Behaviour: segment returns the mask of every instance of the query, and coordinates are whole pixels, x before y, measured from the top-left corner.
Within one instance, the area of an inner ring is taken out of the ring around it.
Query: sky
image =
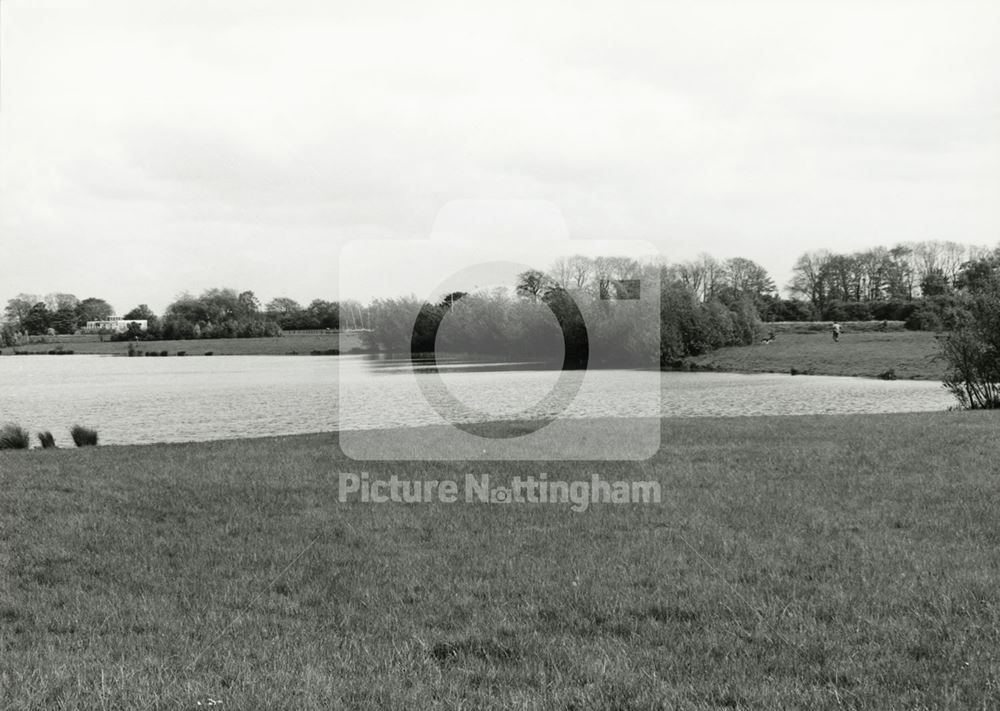
[[[996,245],[1000,230],[1000,2],[719,2],[407,2],[152,0],[0,0],[0,302],[20,293],[64,292],[105,298],[122,313],[143,302],[159,312],[180,293],[219,287],[254,290],[263,301],[279,296],[309,300],[422,294],[441,281],[441,227],[477,221],[507,220],[502,204],[540,206],[537,240],[640,240],[674,262],[704,253],[753,258],[784,285],[798,253],[823,247],[841,252],[926,238]],[[464,242],[493,255],[506,243],[502,232],[469,230]]]

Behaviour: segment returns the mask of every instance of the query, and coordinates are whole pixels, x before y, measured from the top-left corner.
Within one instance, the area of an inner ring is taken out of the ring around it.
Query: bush
[[[818,315],[815,308],[810,304],[801,300],[791,299],[785,300],[778,300],[768,306],[765,313],[761,315],[764,316],[766,321],[813,321]]]
[[[871,302],[861,302],[832,300],[826,305],[822,311],[823,319],[830,321],[867,321],[873,319],[873,310]]]
[[[980,297],[972,301],[947,338],[940,339],[943,354],[949,365],[949,371],[944,382],[945,387],[957,398],[963,409],[1000,409],[1000,289],[997,294]]]
[[[910,316],[920,305],[916,302],[912,301],[887,301],[883,302],[872,302],[871,307],[871,312],[872,318],[876,320],[897,321],[906,321]]]
[[[936,331],[942,330],[943,322],[941,315],[934,307],[922,306],[911,313],[905,322],[905,327],[909,330]]]
[[[43,449],[52,448],[56,448],[54,437],[50,431],[36,433],[36,434]]]
[[[30,435],[27,430],[14,423],[9,423],[0,428],[0,450],[9,449],[28,449],[30,446]]]
[[[71,430],[71,435],[75,445],[78,447],[89,446],[96,446],[98,443],[98,434],[96,430],[78,425],[75,425]]]

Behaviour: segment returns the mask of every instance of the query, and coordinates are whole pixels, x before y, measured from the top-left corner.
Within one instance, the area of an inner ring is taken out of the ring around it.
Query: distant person
[[[834,342],[839,342],[839,338],[841,333],[841,326],[838,322],[834,322],[832,326],[832,333]]]

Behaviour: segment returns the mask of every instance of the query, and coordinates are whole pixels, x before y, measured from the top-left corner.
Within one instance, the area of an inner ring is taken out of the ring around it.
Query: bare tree
[[[953,285],[961,269],[962,264],[969,260],[970,248],[965,245],[955,242],[949,241],[942,244],[941,265],[942,274],[947,278],[949,284]]]
[[[789,291],[802,296],[807,299],[815,306],[819,307],[824,305],[829,297],[829,266],[832,256],[827,250],[819,250],[802,254],[797,260],[793,268],[792,280],[788,287]]]
[[[737,257],[726,260],[724,267],[722,280],[735,294],[759,299],[776,291],[775,283],[764,267],[749,259]]]
[[[8,301],[4,310],[4,314],[6,322],[17,330],[21,330],[25,319],[27,318],[31,310],[41,299],[35,294],[21,293]]]
[[[571,274],[571,282],[574,288],[579,289],[585,288],[594,269],[593,259],[582,255],[574,255],[568,259],[568,264]]]
[[[573,282],[573,270],[570,263],[570,258],[566,257],[560,257],[553,262],[549,270],[549,275],[554,285],[563,288],[568,288]]]
[[[54,312],[60,310],[70,310],[74,309],[79,305],[80,301],[75,295],[66,293],[50,293],[45,296],[43,300],[49,310]]]

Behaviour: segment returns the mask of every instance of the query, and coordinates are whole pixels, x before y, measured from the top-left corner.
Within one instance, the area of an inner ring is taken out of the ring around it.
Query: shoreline
[[[619,429],[623,434],[633,430],[635,422],[659,420],[661,435],[672,428],[686,429],[699,423],[708,428],[726,424],[739,424],[741,428],[749,423],[758,422],[766,429],[786,423],[793,426],[819,419],[828,419],[839,423],[847,419],[871,419],[876,421],[888,418],[934,418],[962,413],[988,413],[992,411],[969,411],[945,409],[937,410],[879,413],[833,413],[673,416],[624,418],[620,417],[602,417],[572,418],[574,422],[597,430]],[[344,434],[366,433],[388,436],[397,435],[404,438],[423,441],[447,434],[455,428],[450,424],[433,424],[408,427],[386,427],[357,430],[335,430],[298,433],[176,441],[164,441],[133,443],[109,443],[88,447],[62,446],[47,450],[34,444],[27,449],[0,450],[0,462],[6,454],[18,452],[42,452],[110,450],[200,447],[254,446],[266,443],[277,444],[299,440],[329,439],[340,448],[339,439]],[[497,420],[469,423],[493,434],[515,432],[534,425],[534,420]],[[453,458],[426,461],[446,463],[464,460]],[[641,462],[658,457],[659,451],[650,458],[621,461]],[[504,461],[500,459],[473,459],[472,461]],[[406,461],[395,457],[384,461]],[[522,458],[513,461],[527,461]]]
[[[825,332],[799,333],[779,333],[772,343],[722,348],[702,355],[681,359],[677,365],[659,368],[665,372],[710,372],[755,374],[764,373],[858,377],[879,379],[942,381],[947,365],[940,359],[937,334],[920,331],[859,331],[843,333],[839,343],[834,343]],[[158,357],[178,357],[177,352],[184,352],[186,357],[208,355],[370,355],[356,333],[337,334],[240,339],[204,339],[184,341],[151,341],[134,344],[138,350],[153,353]],[[0,349],[0,358],[11,356],[14,349],[28,354],[57,352],[76,355],[127,355],[129,342],[67,342],[35,344]]]

